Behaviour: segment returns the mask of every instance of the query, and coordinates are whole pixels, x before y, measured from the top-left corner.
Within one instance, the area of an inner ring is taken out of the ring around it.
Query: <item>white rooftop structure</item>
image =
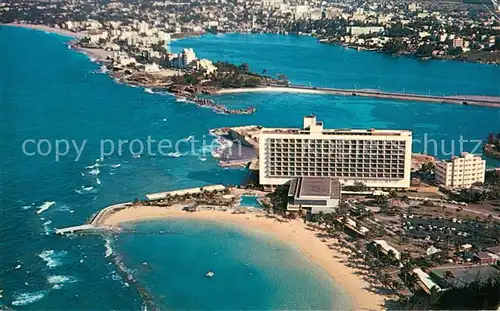
[[[384,240],[374,240],[373,242],[376,244],[380,245],[384,254],[386,255],[391,251],[393,252],[396,259],[400,260],[401,258],[401,254],[397,249],[390,245]]]
[[[156,200],[165,198],[168,196],[181,195],[199,193],[203,191],[210,191],[208,192],[217,191],[221,191],[226,189],[227,188],[223,185],[212,185],[208,186],[204,186],[195,188],[183,189],[158,193],[148,194],[145,196],[150,200]]]

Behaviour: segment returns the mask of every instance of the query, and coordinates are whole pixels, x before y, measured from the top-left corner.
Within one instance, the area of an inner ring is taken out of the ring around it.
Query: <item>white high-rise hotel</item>
[[[411,131],[401,130],[383,130],[323,129],[323,122],[317,122],[315,115],[304,117],[304,129],[270,128],[263,128],[260,133],[259,146],[259,176],[260,184],[269,186],[284,184],[293,178],[302,177],[326,177],[338,179],[343,185],[351,185],[357,182],[363,182],[367,187],[380,189],[393,188],[406,188],[410,186],[411,155],[412,135]]]

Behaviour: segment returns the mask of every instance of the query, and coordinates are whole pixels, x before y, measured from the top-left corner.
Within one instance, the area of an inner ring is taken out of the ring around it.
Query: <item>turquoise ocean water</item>
[[[147,193],[216,183],[237,184],[247,175],[243,169],[220,169],[214,159],[198,155],[133,157],[127,150],[121,156],[114,154],[97,163],[101,139],[126,140],[153,138],[177,140],[193,136],[198,139],[213,140],[208,134],[210,128],[243,124],[261,124],[267,126],[300,126],[303,114],[315,113],[329,127],[372,127],[412,129],[416,138],[428,137],[445,141],[445,152],[438,150],[438,155],[450,151],[451,139],[481,139],[490,132],[499,130],[500,110],[488,108],[293,94],[245,94],[221,96],[216,100],[231,106],[256,105],[257,113],[246,116],[225,116],[175,100],[169,96],[145,93],[143,89],[118,84],[99,72],[99,65],[89,62],[88,58],[67,48],[67,38],[30,30],[1,27],[0,32],[0,133],[1,186],[0,191],[0,287],[3,291],[0,303],[22,309],[139,309],[143,301],[135,288],[119,275],[101,236],[77,236],[66,238],[54,236],[52,229],[82,223],[93,213],[109,204],[141,198]],[[155,303],[166,309],[207,309],[330,308],[332,296],[340,305],[345,299],[341,290],[295,250],[269,237],[209,223],[189,223],[178,221],[145,223],[136,226],[143,233],[109,238],[114,249],[141,285],[150,292]],[[426,62],[353,51],[315,43],[310,37],[224,35],[180,40],[172,43],[172,48],[193,47],[201,57],[247,63],[254,69],[287,74],[293,82],[364,88],[376,88],[419,92],[500,95],[500,67],[450,62]],[[87,141],[80,159],[76,162],[74,149],[58,161],[52,156],[24,156],[21,145],[27,139]],[[45,201],[55,201],[54,205],[39,215],[36,211]],[[298,300],[292,297],[306,288],[315,292]],[[214,269],[216,277],[209,281],[202,275],[209,269]],[[287,263],[276,262],[284,253],[291,258]],[[162,229],[176,234],[159,235],[154,233]],[[142,261],[150,263],[151,270],[143,268]],[[465,143],[465,150],[471,150],[474,143]],[[421,152],[424,146],[416,144],[414,149]],[[211,251],[224,255],[215,258]]]

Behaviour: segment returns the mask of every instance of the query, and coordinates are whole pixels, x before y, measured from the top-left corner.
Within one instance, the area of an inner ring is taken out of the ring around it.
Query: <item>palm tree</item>
[[[391,285],[391,287],[395,293],[395,294],[399,296],[399,291],[403,289],[403,285],[401,284],[402,283],[396,280],[392,280]]]
[[[389,193],[389,198],[394,199],[396,199],[398,196],[397,192],[395,190],[391,190]]]
[[[389,274],[385,273],[381,273],[379,277],[379,279],[380,283],[386,287],[388,287],[390,288],[391,283],[391,279]]]
[[[435,286],[433,286],[430,290],[430,304],[431,306],[435,306],[439,303],[439,299],[440,299],[443,293]]]
[[[384,195],[380,195],[375,198],[375,203],[378,205],[384,205],[388,203],[388,200],[386,196]]]
[[[378,260],[380,257],[380,252],[382,248],[380,244],[376,243],[378,244],[375,244],[375,249],[377,257]]]

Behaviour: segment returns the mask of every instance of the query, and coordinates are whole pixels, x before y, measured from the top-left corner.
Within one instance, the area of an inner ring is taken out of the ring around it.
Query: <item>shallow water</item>
[[[306,259],[298,249],[284,244],[269,234],[244,230],[233,225],[210,221],[177,219],[173,220],[151,221],[137,224],[128,224],[127,229],[133,229],[136,233],[119,235],[114,247],[118,252],[127,254],[124,258],[125,265],[133,270],[138,277],[158,299],[158,307],[168,309],[226,310],[241,309],[245,310],[276,309],[331,309],[334,301],[339,309],[348,309],[350,304],[342,290],[332,282],[325,272]],[[209,278],[204,275],[211,270],[215,277]]]

